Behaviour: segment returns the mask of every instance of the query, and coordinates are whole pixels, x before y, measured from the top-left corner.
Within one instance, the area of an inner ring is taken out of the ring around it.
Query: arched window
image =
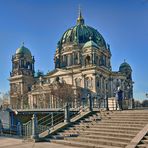
[[[88,54],[85,59],[85,65],[89,65],[90,63],[90,56]]]
[[[80,78],[76,78],[75,80],[76,86],[81,86],[81,79]]]
[[[92,78],[87,77],[85,80],[85,87],[88,88],[92,88]]]
[[[96,79],[96,87],[99,88],[100,86],[100,82],[98,76]]]

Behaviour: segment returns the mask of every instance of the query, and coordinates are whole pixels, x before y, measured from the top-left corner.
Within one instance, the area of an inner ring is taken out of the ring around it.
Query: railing
[[[0,135],[3,136],[15,136],[13,135],[17,136],[19,134],[18,131],[18,126],[16,125],[11,125],[8,123],[2,123],[0,126]]]
[[[27,123],[23,124],[22,129],[22,134],[25,139],[30,138],[32,134],[32,120],[28,121]]]
[[[64,112],[64,108],[61,108],[61,109],[56,112],[58,113],[50,113],[44,117],[42,118],[37,121],[38,123],[38,134],[41,134],[39,133],[46,131],[44,130],[49,130],[50,128],[54,128],[54,126],[64,121],[64,115],[65,117]]]
[[[50,113],[43,117],[39,119],[38,120],[35,114],[34,114],[32,118],[33,119],[27,122],[28,123],[23,124],[23,135],[25,138],[36,137],[40,135],[40,134],[45,132],[46,131],[48,132],[55,129],[56,125],[60,124],[58,123],[63,123],[65,124],[61,124],[62,126],[70,122],[71,118],[72,119],[74,120],[72,122],[76,120],[81,118],[85,113],[85,112],[89,111],[88,112],[92,111],[92,103],[90,102],[88,102],[87,106],[85,105],[84,107],[80,106],[77,107],[79,108],[75,108],[76,113],[72,115],[70,115],[70,106],[67,102],[65,106],[56,112],[54,112]]]

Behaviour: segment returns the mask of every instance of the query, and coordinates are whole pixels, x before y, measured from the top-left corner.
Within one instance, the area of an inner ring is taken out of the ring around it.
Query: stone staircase
[[[148,131],[147,133],[139,143],[136,147],[137,148],[148,148]]]
[[[54,135],[53,136],[51,142],[57,143],[65,145],[80,147],[89,148],[122,148],[126,147],[137,134],[145,127],[148,122],[148,110],[129,110],[127,111],[107,111],[97,112],[97,113],[86,118],[65,129],[64,130],[59,132]],[[140,141],[143,142],[144,146],[147,144],[148,140],[148,136],[147,135]],[[136,147],[139,148],[144,148],[141,143]],[[59,137],[61,138],[56,138]]]

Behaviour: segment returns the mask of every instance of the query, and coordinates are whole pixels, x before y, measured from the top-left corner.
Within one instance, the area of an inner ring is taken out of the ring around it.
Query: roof
[[[24,46],[24,43],[21,47],[16,50],[16,54],[23,54],[29,56],[31,56],[31,53],[29,49]]]

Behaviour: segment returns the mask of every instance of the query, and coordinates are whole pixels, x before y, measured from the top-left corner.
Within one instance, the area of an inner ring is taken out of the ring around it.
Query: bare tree
[[[142,105],[144,107],[148,107],[148,100],[143,100]]]
[[[135,100],[134,102],[134,106],[135,108],[140,107],[142,107],[142,103],[138,100]]]
[[[73,104],[76,102],[80,101],[81,93],[81,89],[79,88],[73,88],[72,85],[71,85],[64,83],[58,83],[51,85],[51,93],[53,96],[55,101],[58,101],[59,107],[62,107],[66,104],[64,103],[68,103],[72,105]]]
[[[10,103],[10,96],[9,92],[4,92],[6,93],[1,93],[0,104],[2,106],[0,107],[4,109],[9,107]]]

